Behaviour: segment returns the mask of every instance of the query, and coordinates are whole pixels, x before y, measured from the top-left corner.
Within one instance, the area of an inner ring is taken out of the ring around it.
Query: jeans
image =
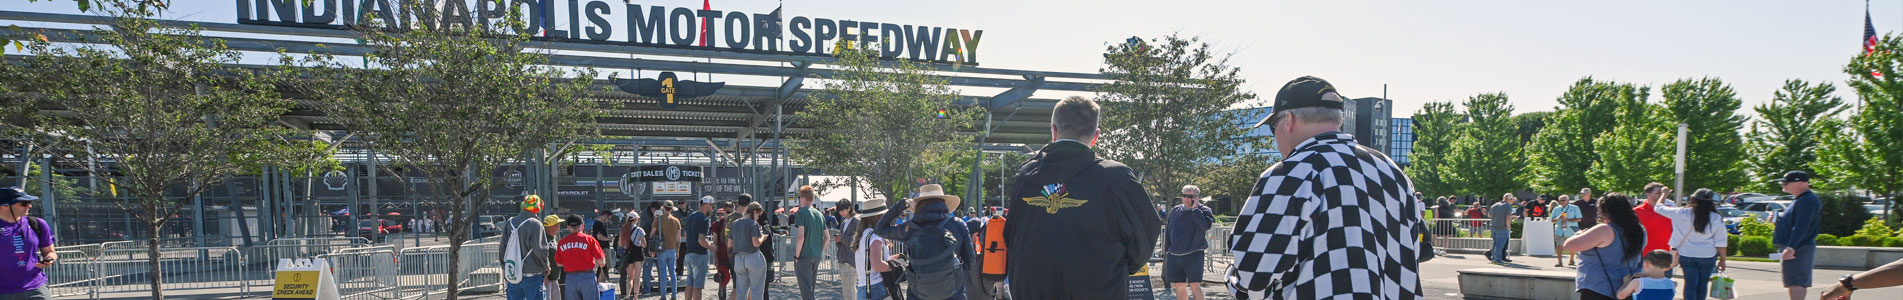
[[[565,286],[563,289],[563,300],[599,300],[601,295],[595,274],[591,271],[579,272],[568,273],[564,276]]]
[[[1507,255],[1507,251],[1510,235],[1510,230],[1496,229],[1492,231],[1493,244],[1491,249],[1492,251],[1493,257],[1489,257],[1490,261],[1495,262],[1505,262]]]
[[[871,285],[858,287],[859,295],[865,300],[882,300],[886,298],[887,292],[882,284],[875,284]]]
[[[664,298],[674,298],[674,294],[678,291],[679,285],[678,278],[675,273],[675,267],[677,262],[676,257],[677,250],[665,250],[660,253],[656,259],[659,279],[657,284],[661,287]]]
[[[709,254],[696,254],[690,253],[686,254],[682,262],[685,268],[685,281],[682,285],[692,288],[705,288],[707,279],[709,267]]]
[[[641,285],[638,290],[632,294],[638,295],[645,292],[650,289],[655,287],[654,275],[658,264],[658,258],[650,259],[651,262],[643,264],[640,276],[641,276]]]
[[[859,298],[856,292],[857,280],[856,276],[850,276],[855,268],[843,261],[835,260],[833,266],[835,273],[840,274],[841,286],[842,293],[841,300],[855,300]]]
[[[736,290],[736,299],[763,299],[765,291],[766,270],[767,266],[763,254],[756,252],[752,253],[736,255],[734,267],[735,275],[734,281]]]
[[[7,294],[0,294],[0,300],[47,300],[49,298],[45,292],[45,287],[44,287]]]
[[[1684,280],[1685,284],[1683,293],[1684,299],[1705,299],[1709,290],[1710,278],[1716,267],[1716,258],[1698,258],[1681,256],[1680,261],[1681,267],[1685,273]]]
[[[524,275],[520,283],[515,283],[507,284],[506,295],[506,300],[543,300],[547,299],[544,288],[545,274],[539,274],[537,275]]]
[[[800,294],[802,300],[812,300],[816,299],[816,291],[817,269],[821,259],[819,255],[811,255],[798,258],[795,265],[796,269],[797,284]]]

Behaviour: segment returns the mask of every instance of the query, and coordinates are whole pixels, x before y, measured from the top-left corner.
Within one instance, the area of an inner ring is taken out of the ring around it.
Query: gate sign
[[[613,79],[613,83],[622,91],[660,100],[661,108],[666,109],[675,109],[681,100],[712,95],[716,91],[724,86],[725,82],[715,82],[711,83],[679,80],[674,72],[662,72],[657,79]]]
[[[275,283],[272,292],[272,299],[304,299],[335,300],[339,299],[339,291],[327,260],[322,258],[316,259],[280,259],[276,268]]]
[[[643,166],[629,173],[626,177],[638,177],[640,182],[653,182],[676,181],[697,182],[702,181],[703,174],[701,166],[689,166],[661,165],[659,166]]]

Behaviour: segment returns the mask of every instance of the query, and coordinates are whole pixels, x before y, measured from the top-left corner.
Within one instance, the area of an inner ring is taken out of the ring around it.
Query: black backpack
[[[904,251],[908,261],[905,270],[905,280],[911,282],[910,288],[912,293],[925,299],[950,299],[965,288],[966,277],[964,264],[956,254],[960,246],[956,235],[948,231],[945,226],[965,226],[949,218],[934,225],[920,225],[916,223],[908,223],[911,233],[906,241]]]

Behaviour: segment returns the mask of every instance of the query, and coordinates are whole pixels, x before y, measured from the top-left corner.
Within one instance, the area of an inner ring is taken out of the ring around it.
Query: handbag
[[[1733,288],[1735,280],[1726,276],[1723,272],[1713,275],[1710,279],[1710,285],[1708,294],[1711,298],[1720,299],[1733,299],[1735,295]]]

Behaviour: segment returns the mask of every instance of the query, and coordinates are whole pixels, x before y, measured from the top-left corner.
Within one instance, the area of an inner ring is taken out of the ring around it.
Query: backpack
[[[522,264],[524,256],[522,245],[520,245],[520,239],[511,236],[516,232],[525,224],[530,222],[520,222],[510,228],[509,234],[505,234],[506,244],[503,254],[502,270],[503,270],[505,281],[511,284],[517,284],[522,282],[523,278]]]
[[[965,268],[961,259],[955,255],[960,245],[956,236],[947,230],[945,226],[964,226],[949,218],[934,225],[921,225],[917,223],[908,223],[910,234],[906,241],[905,254],[908,260],[905,270],[905,280],[910,281],[911,293],[926,299],[950,299],[964,289],[966,280]]]

